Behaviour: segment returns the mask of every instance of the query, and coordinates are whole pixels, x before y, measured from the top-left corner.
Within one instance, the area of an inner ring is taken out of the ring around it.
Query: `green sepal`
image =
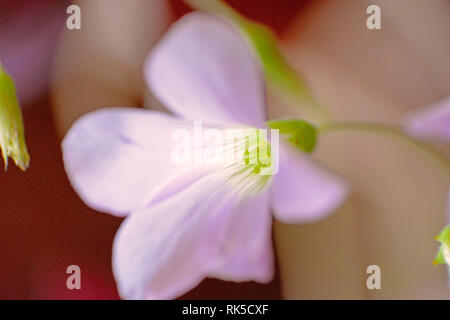
[[[4,161],[6,171],[8,163],[8,157],[11,157],[17,166],[24,171],[28,168],[30,159],[26,145],[24,135],[24,129],[22,117],[13,80],[11,78],[5,71],[0,62],[0,147]]]
[[[267,122],[268,127],[279,130],[280,134],[285,136],[288,141],[297,148],[305,152],[310,153],[315,149],[317,138],[317,130],[315,126],[308,122],[304,120],[294,119],[281,119],[277,120],[272,120]]]

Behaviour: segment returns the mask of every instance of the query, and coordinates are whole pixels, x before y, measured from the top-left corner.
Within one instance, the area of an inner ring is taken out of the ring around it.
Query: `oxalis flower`
[[[415,138],[432,142],[450,142],[450,96],[430,107],[410,113],[406,119],[404,125],[405,131],[410,135]],[[436,264],[440,264],[447,263],[450,267],[450,257],[449,253],[450,243],[450,225],[449,223],[436,238],[441,244],[440,250],[439,250],[434,262]],[[450,223],[450,189],[447,198],[447,215],[446,220]]]
[[[344,200],[348,190],[347,183],[334,173],[324,168],[287,142],[281,141],[279,148],[279,171],[273,176],[260,175],[259,171],[267,166],[245,161],[233,165],[210,162],[178,164],[173,162],[173,133],[178,129],[192,130],[194,120],[202,120],[207,127],[221,131],[230,128],[265,128],[265,97],[263,76],[246,45],[232,27],[220,19],[201,13],[192,13],[179,20],[160,42],[148,58],[144,70],[146,81],[156,95],[175,115],[170,115],[154,111],[129,108],[108,108],[85,115],[73,125],[62,143],[65,167],[73,187],[84,201],[93,208],[126,218],[116,236],[113,247],[113,269],[121,297],[131,299],[167,299],[177,297],[191,289],[207,276],[232,281],[248,281],[269,282],[273,275],[273,257],[271,239],[272,209],[276,219],[285,222],[302,222],[318,220],[329,213]],[[201,146],[193,146],[194,151],[215,143],[203,141]],[[261,140],[263,146],[271,143],[267,140]]]

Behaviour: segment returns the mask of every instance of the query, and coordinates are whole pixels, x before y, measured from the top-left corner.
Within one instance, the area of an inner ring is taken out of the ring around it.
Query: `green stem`
[[[434,159],[445,168],[447,174],[450,176],[450,162],[446,155],[429,144],[424,142],[415,140],[404,133],[399,127],[392,125],[379,123],[348,121],[342,122],[331,122],[320,125],[318,128],[318,133],[324,133],[336,131],[362,131],[379,133],[395,137],[412,145],[424,152]]]

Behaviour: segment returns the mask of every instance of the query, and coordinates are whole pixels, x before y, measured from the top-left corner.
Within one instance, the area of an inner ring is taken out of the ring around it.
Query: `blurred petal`
[[[431,107],[416,111],[406,119],[405,130],[408,134],[415,138],[431,141],[437,141],[450,142],[450,96]]]
[[[248,19],[242,15],[225,2],[216,0],[185,0],[186,3],[198,10],[225,17],[238,26],[252,47],[255,54],[259,59],[269,87],[282,99],[293,106],[303,108],[314,116],[326,116],[325,111],[319,104],[301,75],[292,67],[284,56],[278,45],[275,34],[266,26]]]
[[[5,68],[11,75],[15,82],[20,103],[24,106],[44,94],[48,84],[49,70],[51,65],[52,53],[57,42],[59,32],[63,28],[66,17],[66,11],[69,1],[0,1],[0,58]]]
[[[197,12],[189,14],[176,23],[155,48],[149,57],[145,67],[145,77],[149,86],[163,103],[175,113],[192,120],[201,120],[211,123],[244,123],[261,128],[266,117],[265,106],[264,79],[245,42],[230,25],[216,17]]]
[[[113,251],[113,268],[121,297],[129,299],[169,299],[176,298],[194,287],[207,276],[215,276],[237,281],[250,280],[266,280],[271,277],[272,267],[271,254],[268,250],[270,224],[267,218],[267,200],[258,198],[253,201],[261,201],[260,206],[246,201],[241,209],[237,201],[237,195],[229,185],[223,183],[223,175],[211,174],[179,193],[146,209],[142,209],[130,215],[122,225],[115,239]],[[252,212],[244,211],[251,208],[265,210]]]
[[[165,195],[158,191],[171,181],[176,179],[177,183],[172,189],[165,189],[167,194],[174,193],[183,188],[210,170],[210,166],[177,165],[172,162],[171,156],[172,146],[171,137],[173,130],[181,128],[192,129],[191,123],[176,119],[166,114],[133,108],[108,108],[85,115],[74,124],[67,134],[62,144],[64,163],[67,174],[74,188],[83,200],[92,208],[118,215],[124,215],[130,211],[145,205],[157,195],[162,199]]]
[[[330,213],[343,203],[347,196],[349,191],[349,186],[343,179],[336,174],[315,162],[304,153],[298,151],[280,142],[280,165],[278,173],[274,177],[273,187],[272,190],[274,214],[277,220],[287,223],[300,223],[316,221],[324,217]]]

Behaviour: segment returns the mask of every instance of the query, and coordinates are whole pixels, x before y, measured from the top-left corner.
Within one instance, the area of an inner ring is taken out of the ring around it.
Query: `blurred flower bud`
[[[448,224],[441,232],[436,238],[436,240],[440,242],[441,246],[435,259],[433,263],[436,264],[448,264],[450,267],[450,224]]]
[[[16,94],[14,83],[9,75],[8,75],[0,64],[0,146],[5,164],[5,170],[7,169],[8,161],[8,157],[11,157],[17,166],[24,171],[28,168],[30,159],[27,149],[24,137],[24,130],[21,112]]]

